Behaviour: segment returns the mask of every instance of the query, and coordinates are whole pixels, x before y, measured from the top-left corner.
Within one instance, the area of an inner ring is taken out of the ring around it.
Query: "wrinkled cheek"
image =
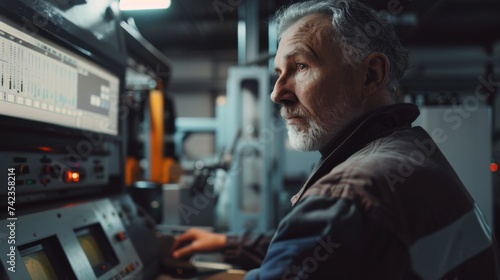
[[[309,116],[315,120],[322,120],[322,116],[324,111],[330,109],[331,105],[328,99],[325,98],[325,93],[314,90],[315,91],[311,91],[311,94],[308,99],[308,103],[309,105],[307,109],[308,109]]]

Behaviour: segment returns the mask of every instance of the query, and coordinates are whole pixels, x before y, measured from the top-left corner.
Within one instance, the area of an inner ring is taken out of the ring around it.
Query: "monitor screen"
[[[111,246],[107,237],[99,224],[95,224],[93,225],[75,230],[75,233],[82,248],[96,276],[98,277],[105,273],[115,266],[118,265],[119,261]]]
[[[89,231],[87,234],[84,234],[78,237],[78,240],[90,263],[92,267],[95,267],[99,265],[104,262],[103,254],[102,253],[93,235],[91,235]]]
[[[12,24],[0,18],[0,115],[30,120],[68,127],[81,130],[87,130],[112,135],[118,135],[118,102],[120,81],[118,76],[114,74],[90,60],[40,37],[34,37]]]
[[[52,279],[57,280],[58,278],[46,254],[41,245],[38,245],[33,252],[23,256],[23,260],[25,265],[32,280],[48,280]]]
[[[19,251],[31,280],[50,280],[54,279],[65,280],[75,280],[76,278],[63,250],[56,236],[52,236],[44,239],[27,244],[18,247]]]

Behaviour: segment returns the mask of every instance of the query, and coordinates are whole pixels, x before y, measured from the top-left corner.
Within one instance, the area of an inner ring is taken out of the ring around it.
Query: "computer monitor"
[[[118,135],[118,102],[120,83],[118,76],[90,60],[43,38],[30,35],[14,24],[0,18],[0,115],[56,125],[81,130],[86,130],[111,135]]]

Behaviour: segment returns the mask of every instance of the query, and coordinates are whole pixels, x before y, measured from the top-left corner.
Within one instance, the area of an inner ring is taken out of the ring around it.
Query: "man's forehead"
[[[302,18],[293,24],[284,32],[279,44],[278,51],[279,55],[276,56],[275,61],[281,58],[280,55],[284,58],[300,53],[308,53],[317,58],[317,52],[326,47],[331,47],[330,43],[333,43],[333,29],[331,23],[331,17],[321,14],[312,14]]]
[[[292,44],[287,44],[286,46],[282,46],[278,51],[279,55],[276,56],[275,60],[276,62],[276,59],[288,59],[297,56],[306,56],[315,59],[319,59],[318,54],[317,56],[317,51],[308,44],[304,42],[298,40]]]
[[[333,28],[331,22],[331,16],[326,15],[322,14],[311,14],[306,16],[305,16],[294,23],[289,27],[285,31],[282,35],[281,40],[285,39],[290,36],[297,37],[312,37],[321,38],[325,35],[333,35]]]

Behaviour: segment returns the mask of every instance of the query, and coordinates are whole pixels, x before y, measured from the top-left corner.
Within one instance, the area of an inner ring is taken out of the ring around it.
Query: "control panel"
[[[110,158],[103,155],[88,156],[76,162],[71,160],[71,154],[27,153],[15,153],[11,152],[5,153],[0,153],[0,170],[6,170],[14,168],[17,203],[42,200],[47,199],[51,191],[59,191],[80,189],[85,190],[89,190],[94,187],[103,186],[108,183],[110,169],[109,165]],[[5,195],[7,192],[7,188],[0,189],[0,195]],[[6,182],[8,178],[2,178],[7,174],[0,174],[0,180]]]
[[[7,234],[3,230],[0,239],[0,251],[6,253],[0,255],[2,265],[11,279],[104,279],[108,280],[127,279],[142,279],[143,262],[133,244],[127,228],[122,222],[121,216],[127,215],[115,206],[116,202],[106,198],[83,203],[66,205],[60,208],[9,218],[0,222],[0,227],[8,229]]]

